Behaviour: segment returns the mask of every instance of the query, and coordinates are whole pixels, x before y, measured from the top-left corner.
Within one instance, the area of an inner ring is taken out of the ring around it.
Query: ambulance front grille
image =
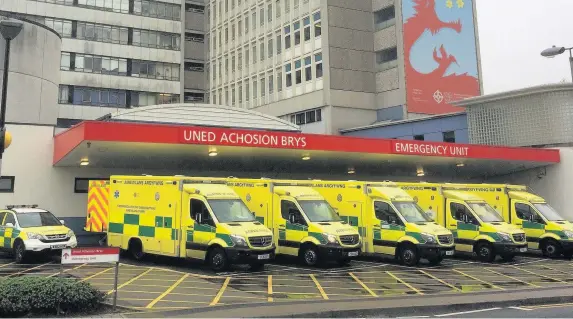
[[[438,239],[441,244],[449,244],[453,243],[453,236],[451,235],[440,235],[439,234]]]
[[[272,236],[259,236],[255,237],[249,237],[249,242],[252,247],[266,247],[271,245],[272,243]]]
[[[519,242],[524,242],[525,240],[525,234],[521,233],[522,234],[513,234],[513,237],[514,241]]]
[[[47,243],[51,243],[64,242],[68,240],[67,234],[57,234],[55,235],[47,235],[43,236],[46,237],[39,240],[42,242]]]
[[[340,242],[344,245],[354,245],[359,243],[359,235],[342,235],[344,236],[340,236]]]

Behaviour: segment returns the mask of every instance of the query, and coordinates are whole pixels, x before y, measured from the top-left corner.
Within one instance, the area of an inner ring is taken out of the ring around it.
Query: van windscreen
[[[251,222],[256,221],[255,217],[241,200],[237,199],[209,199],[208,202],[210,206],[218,221],[222,223],[239,222]]]
[[[311,222],[322,222],[341,221],[340,217],[336,213],[332,207],[324,200],[300,200],[299,203],[303,211]]]

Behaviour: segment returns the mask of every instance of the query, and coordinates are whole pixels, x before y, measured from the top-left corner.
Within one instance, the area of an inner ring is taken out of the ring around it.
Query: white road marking
[[[401,319],[404,318],[402,319],[411,318],[429,318],[429,316],[410,316],[408,317],[397,317],[397,319]]]
[[[435,317],[442,317],[458,315],[464,314],[481,312],[497,310],[502,309],[498,307],[495,308],[492,308],[476,310],[461,312],[445,314],[435,315]]]
[[[516,307],[512,306],[513,307],[507,307],[509,308],[519,310],[526,311],[530,311],[534,309],[529,309],[520,307]]]
[[[539,260],[535,260],[521,263],[513,264],[513,266],[516,266],[529,264],[541,262],[546,261],[546,259],[537,259]]]

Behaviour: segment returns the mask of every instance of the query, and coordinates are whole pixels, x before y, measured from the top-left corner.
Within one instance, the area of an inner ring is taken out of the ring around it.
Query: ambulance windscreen
[[[237,199],[209,199],[208,202],[210,206],[218,221],[222,223],[241,222],[252,222],[257,221],[255,217],[241,200]]]
[[[54,226],[62,226],[61,222],[50,212],[24,212],[16,214],[20,227],[25,228],[33,227]]]
[[[426,214],[416,203],[412,202],[393,202],[394,205],[398,210],[404,219],[411,223],[423,223],[432,222],[433,220],[429,218]]]
[[[484,202],[480,202],[478,203],[468,203],[469,207],[478,215],[483,222],[504,222],[503,218],[499,215],[499,213],[488,204]]]
[[[564,221],[563,217],[560,216],[558,212],[554,210],[551,206],[545,203],[541,204],[533,204],[533,205],[547,220],[552,221]]]
[[[340,217],[336,213],[332,207],[324,200],[302,200],[298,202],[306,215],[308,219],[312,222],[332,222],[341,221]]]

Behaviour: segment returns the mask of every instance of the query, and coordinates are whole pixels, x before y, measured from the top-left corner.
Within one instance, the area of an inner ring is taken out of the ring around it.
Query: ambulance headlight
[[[230,236],[235,246],[243,247],[247,247],[248,246],[246,241],[245,237],[237,235],[232,235]]]
[[[573,239],[573,232],[571,231],[565,230],[564,233],[568,238]]]
[[[510,242],[512,241],[510,235],[506,233],[500,232],[497,233],[499,237],[500,237],[502,241]]]
[[[43,236],[41,234],[33,233],[30,232],[28,233],[27,234],[28,239],[35,239],[39,240],[43,238]]]
[[[71,230],[70,230],[67,235],[68,238],[74,237],[75,235],[75,233]]]
[[[432,244],[437,243],[437,242],[436,238],[432,235],[427,233],[421,233],[421,236],[426,243]]]
[[[335,235],[330,234],[326,233],[322,233],[322,235],[327,242],[327,243],[332,244],[336,244],[338,243],[337,238]]]

